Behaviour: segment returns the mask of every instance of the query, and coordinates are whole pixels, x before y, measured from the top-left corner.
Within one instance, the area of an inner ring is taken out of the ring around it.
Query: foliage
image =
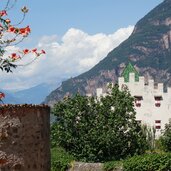
[[[171,152],[171,119],[168,124],[165,125],[165,128],[163,134],[160,138],[161,144],[164,150],[164,151],[169,152]]]
[[[123,161],[111,161],[104,163],[103,168],[105,171],[110,171],[117,170],[118,168],[118,170],[123,167],[122,164],[123,166]]]
[[[160,153],[164,153],[165,152],[164,149],[162,142],[162,135],[157,139],[155,141],[155,152]]]
[[[150,127],[146,125],[142,125],[142,129],[144,134],[145,134],[148,146],[148,150],[150,150],[150,152],[154,151],[155,150],[156,134],[155,136],[156,132],[156,129],[154,127]]]
[[[123,164],[124,171],[166,171],[171,170],[171,153],[159,154],[155,153],[157,154],[149,154],[137,156],[132,157],[124,161]]]
[[[22,64],[18,64],[17,62],[24,58],[27,55],[32,53],[34,57],[34,58],[27,63],[28,64],[32,63],[37,57],[43,54],[45,54],[45,51],[43,50],[42,49],[39,53],[36,48],[32,49],[33,50],[25,49],[15,52],[11,53],[7,51],[7,47],[11,46],[15,46],[19,44],[21,42],[30,34],[31,30],[29,26],[24,27],[20,27],[20,26],[24,20],[27,12],[28,12],[28,9],[25,5],[22,9],[21,7],[21,11],[23,15],[22,20],[17,23],[12,23],[8,15],[8,13],[15,5],[17,1],[18,0],[6,0],[3,9],[0,9],[0,70],[8,72],[12,72],[12,69],[14,69],[18,66],[24,65]],[[1,99],[5,97],[4,93],[0,93],[0,101],[2,101]],[[3,4],[2,2],[1,6],[2,8],[2,4]]]
[[[115,160],[127,157],[136,154],[141,154],[145,152],[146,146],[146,139],[139,124],[135,121],[135,113],[133,105],[134,98],[130,94],[125,88],[122,92],[116,84],[114,87],[109,89],[109,91],[106,96],[99,99],[94,97],[90,97],[82,96],[78,94],[74,98],[68,97],[63,100],[57,103],[54,107],[53,113],[57,116],[58,120],[54,125],[52,131],[52,138],[53,146],[58,145],[62,147],[71,154],[78,160],[87,161],[99,162],[106,161]]]
[[[23,22],[23,21],[25,17],[27,12],[28,12],[28,8],[27,7],[23,7],[21,10],[22,14],[23,12],[23,17],[20,22],[11,24],[13,23],[12,22],[8,17],[8,13],[14,6],[16,2],[16,0],[6,0],[6,4],[3,9],[0,10],[0,68],[3,72],[4,69],[6,72],[12,72],[11,68],[16,68],[17,66],[16,62],[31,52],[35,52],[34,53],[37,57],[37,51],[38,50],[34,49],[31,51],[27,49],[22,50],[17,53],[16,52],[9,54],[10,53],[6,51],[6,48],[9,46],[14,46],[21,42],[30,34],[31,30],[29,26],[23,27],[22,28],[18,26]],[[6,54],[7,52],[7,56]]]
[[[56,148],[51,149],[51,171],[64,171],[68,168],[70,167],[71,160],[72,162],[74,159],[74,157],[68,154],[64,149],[58,147]]]

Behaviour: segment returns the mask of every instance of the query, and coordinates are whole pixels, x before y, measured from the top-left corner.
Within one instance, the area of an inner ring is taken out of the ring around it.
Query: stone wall
[[[103,171],[103,164],[101,163],[88,163],[78,162],[74,162],[72,168],[71,168],[67,171]]]
[[[3,171],[50,171],[50,137],[49,139],[50,131],[50,107],[43,105],[1,105],[0,108],[0,170]]]
[[[73,166],[69,169],[67,170],[70,171],[104,171],[103,167],[103,163],[89,163],[77,162],[73,162],[72,165]],[[112,171],[123,171],[122,167],[118,167],[120,168],[113,169]]]

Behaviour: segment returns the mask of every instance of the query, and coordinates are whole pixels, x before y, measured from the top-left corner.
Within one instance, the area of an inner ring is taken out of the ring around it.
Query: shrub
[[[64,149],[58,147],[56,148],[51,149],[51,171],[64,171],[68,168],[69,168],[71,161],[75,160],[74,159],[74,157],[68,154]]]
[[[155,151],[156,142],[155,138],[156,140],[156,129],[153,127],[147,126],[145,123],[143,126],[142,124],[142,129],[144,134],[145,134],[148,146],[148,150],[152,152],[153,151]]]
[[[164,151],[169,152],[171,152],[171,119],[168,124],[165,125],[165,128],[163,134],[160,138],[162,147],[163,147]]]
[[[52,134],[51,133],[53,145],[58,145],[64,148],[68,152],[73,155],[76,159],[81,161],[96,162],[100,162],[114,160],[118,160],[122,158],[136,154],[141,154],[145,152],[146,146],[146,138],[143,133],[139,124],[136,123],[134,107],[133,103],[134,99],[126,89],[120,91],[117,85],[108,91],[110,92],[105,97],[101,97],[100,100],[94,97],[88,97],[82,96],[78,94],[73,98],[69,97],[64,99],[64,101],[58,102],[55,106],[53,112],[58,117],[58,122],[53,125]]]
[[[128,159],[123,162],[123,165],[124,171],[166,171],[171,170],[171,153],[159,154],[155,153],[157,154],[148,154],[139,156],[135,156]]]
[[[121,169],[123,166],[122,167],[123,164],[122,163],[124,162],[120,161],[110,161],[105,163],[104,164],[103,169],[106,171],[112,171],[117,169]]]

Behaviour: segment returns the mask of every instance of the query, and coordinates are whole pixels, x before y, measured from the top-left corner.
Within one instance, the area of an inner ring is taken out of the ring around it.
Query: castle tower
[[[154,86],[154,80],[148,80],[148,84],[145,84],[144,79],[145,78],[141,76],[140,77],[138,72],[135,68],[130,62],[126,67],[121,75],[122,76],[118,78],[118,84],[121,91],[123,86],[127,86],[131,94],[131,95],[135,97],[135,102],[134,102],[136,113],[136,119],[143,124],[146,124],[150,126],[154,126],[156,129],[156,135],[160,135],[162,129],[164,129],[166,123],[168,123],[168,122],[171,117],[171,100],[169,95],[171,91],[165,92],[164,93],[163,87],[163,83],[158,83],[158,85],[156,89]],[[170,90],[170,88],[167,89]]]
[[[133,65],[129,62],[127,66],[126,66],[118,80],[119,89],[122,90],[123,86],[127,86],[128,89],[133,97],[135,98],[134,105],[136,113],[136,119],[139,123],[146,124],[151,127],[154,127],[156,130],[156,136],[160,135],[162,130],[165,128],[165,124],[169,122],[169,120],[171,117],[171,88],[169,87],[167,88],[167,92],[164,92],[163,87],[163,83],[158,83],[157,86],[158,87],[154,86],[154,80],[150,79],[149,81],[148,79],[148,84],[145,83],[145,78],[138,73],[138,72]],[[101,96],[105,97],[106,93],[104,93],[102,88],[98,88],[96,91],[96,96],[100,99]]]

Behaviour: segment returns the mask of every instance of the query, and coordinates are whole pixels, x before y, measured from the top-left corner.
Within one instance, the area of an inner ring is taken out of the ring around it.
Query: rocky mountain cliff
[[[66,95],[71,95],[79,92],[82,94],[90,93],[94,94],[96,88],[101,87],[105,87],[107,82],[112,82],[116,83],[118,78],[123,70],[126,64],[130,61],[137,69],[140,73],[140,75],[143,75],[147,78],[153,78],[157,82],[163,82],[167,85],[171,85],[171,0],[166,0],[156,7],[137,23],[133,32],[130,37],[116,48],[109,53],[106,57],[90,70],[76,77],[63,82],[61,86],[54,91],[45,99],[45,103],[52,105],[57,101],[61,99]]]

